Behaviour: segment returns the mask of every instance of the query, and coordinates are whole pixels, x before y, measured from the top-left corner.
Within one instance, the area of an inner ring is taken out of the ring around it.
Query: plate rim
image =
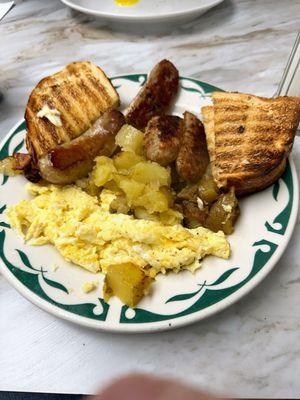
[[[291,154],[288,159],[290,164],[292,180],[294,188],[292,202],[292,207],[290,216],[286,231],[283,237],[284,240],[281,245],[281,251],[276,251],[260,271],[249,281],[239,289],[221,301],[201,310],[184,316],[156,322],[121,324],[117,326],[107,326],[105,321],[93,320],[64,310],[56,306],[41,298],[26,287],[14,276],[4,264],[0,256],[1,272],[4,278],[23,296],[32,303],[48,313],[65,320],[79,325],[101,331],[116,333],[152,333],[175,329],[201,321],[222,311],[238,301],[258,285],[274,268],[284,253],[289,243],[295,227],[296,223],[299,206],[299,183],[297,171]],[[23,117],[11,128],[1,141],[0,148],[24,121]],[[133,73],[109,77],[112,79],[125,79],[129,76],[140,75],[148,75],[146,74]],[[211,86],[212,84],[204,82],[192,77],[180,76],[181,79],[187,79]]]
[[[129,20],[137,22],[139,21],[144,22],[148,20],[154,21],[154,20],[158,21],[188,16],[196,12],[207,11],[212,8],[223,2],[225,0],[210,0],[212,3],[202,6],[194,7],[184,11],[178,11],[160,14],[158,15],[154,14],[154,13],[146,15],[123,14],[119,14],[115,12],[108,12],[100,11],[74,4],[72,0],[60,0],[62,3],[71,8],[82,13],[94,16],[108,19],[113,20],[119,19],[124,21]]]

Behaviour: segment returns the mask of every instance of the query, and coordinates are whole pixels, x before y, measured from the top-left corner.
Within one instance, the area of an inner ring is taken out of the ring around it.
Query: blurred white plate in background
[[[7,13],[11,10],[14,5],[14,1],[10,1],[10,2],[1,3],[0,6],[0,20],[2,20]]]
[[[129,22],[185,22],[194,19],[205,12],[223,1],[224,0],[139,0],[137,3],[130,6],[120,6],[113,0],[60,0],[66,5],[78,11],[108,20],[112,21]]]

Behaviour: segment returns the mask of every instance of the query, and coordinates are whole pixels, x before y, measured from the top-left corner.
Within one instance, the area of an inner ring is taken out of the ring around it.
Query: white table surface
[[[168,375],[188,380],[208,389],[241,397],[300,397],[300,252],[299,247],[300,231],[299,220],[287,250],[275,270],[247,297],[227,310],[203,322],[175,331],[149,335],[116,335],[87,330],[57,319],[40,310],[23,298],[0,276],[0,390],[13,390],[82,393],[92,393],[98,387],[119,374],[131,371],[145,371],[161,375]],[[141,31],[107,27],[87,16],[72,12],[56,0],[19,0],[15,8],[0,25],[0,86],[3,96],[0,106],[0,133],[1,137],[22,116],[28,95],[38,80],[73,60],[89,59],[100,65],[109,75],[148,71],[160,58],[170,58],[178,67],[182,75],[192,76],[230,90],[246,91],[271,96],[275,93],[300,23],[300,0],[242,0],[226,1],[197,20],[169,33],[145,33]],[[300,139],[298,137],[293,152],[300,172]]]

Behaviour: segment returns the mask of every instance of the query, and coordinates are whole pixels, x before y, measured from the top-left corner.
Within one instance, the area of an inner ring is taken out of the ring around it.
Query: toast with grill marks
[[[264,189],[278,179],[284,171],[287,158],[291,150],[300,118],[300,98],[283,96],[269,99],[247,94],[219,92],[214,92],[212,96],[213,106],[202,107],[202,111],[212,169],[213,176],[219,188],[228,189],[233,185],[238,196]]]
[[[25,118],[27,126],[27,134],[26,141],[27,149],[36,164],[38,159],[60,144],[66,143],[79,136],[90,128],[95,121],[106,111],[110,109],[116,109],[119,105],[119,96],[110,81],[102,70],[91,62],[75,62],[66,66],[63,70],[40,81],[31,94],[28,101],[25,113]],[[57,123],[46,116],[38,116],[38,113],[46,107],[59,118]]]

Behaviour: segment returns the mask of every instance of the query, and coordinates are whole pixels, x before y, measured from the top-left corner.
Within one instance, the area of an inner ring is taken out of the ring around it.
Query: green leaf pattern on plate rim
[[[270,241],[262,239],[253,243],[253,247],[257,248],[251,270],[247,277],[240,282],[232,286],[221,289],[209,289],[213,286],[225,282],[239,267],[232,267],[223,273],[216,281],[211,283],[203,282],[198,284],[199,289],[191,293],[181,293],[171,297],[165,303],[180,301],[195,298],[193,304],[179,313],[173,314],[160,314],[151,312],[141,308],[131,309],[124,305],[121,309],[120,324],[159,322],[181,317],[197,312],[213,305],[229,296],[238,290],[253,278],[264,266],[274,253],[278,246]],[[60,283],[46,277],[46,271],[42,268],[34,268],[31,264],[27,255],[20,250],[16,249],[23,264],[32,271],[25,271],[10,263],[4,252],[6,234],[5,229],[11,228],[6,222],[0,222],[0,228],[4,228],[0,232],[0,257],[5,266],[22,284],[39,297],[57,307],[74,314],[95,320],[106,321],[110,306],[102,298],[98,298],[99,304],[90,303],[70,304],[62,304],[49,297],[42,288],[38,279],[40,274],[45,283],[55,289],[68,293],[68,289]],[[281,178],[288,190],[288,202],[283,210],[270,222],[266,221],[265,226],[268,231],[281,235],[285,233],[291,213],[294,189],[290,165],[288,161],[285,172]],[[212,91],[221,89],[206,83],[190,78],[181,78],[181,90],[197,93],[202,97],[208,97]],[[8,156],[11,142],[16,134],[26,129],[25,120],[15,130],[0,149],[0,159]],[[145,83],[147,74],[133,74],[131,75],[113,77],[112,81],[121,79],[139,83],[141,86]],[[280,191],[280,183],[276,182],[273,187],[273,198],[276,202]],[[24,139],[15,146],[12,152],[19,151],[24,143]],[[5,210],[6,205],[0,205],[0,217]],[[8,181],[9,177],[3,176],[2,186]],[[193,87],[186,86],[186,82],[191,82]],[[95,311],[100,306],[101,312]]]

